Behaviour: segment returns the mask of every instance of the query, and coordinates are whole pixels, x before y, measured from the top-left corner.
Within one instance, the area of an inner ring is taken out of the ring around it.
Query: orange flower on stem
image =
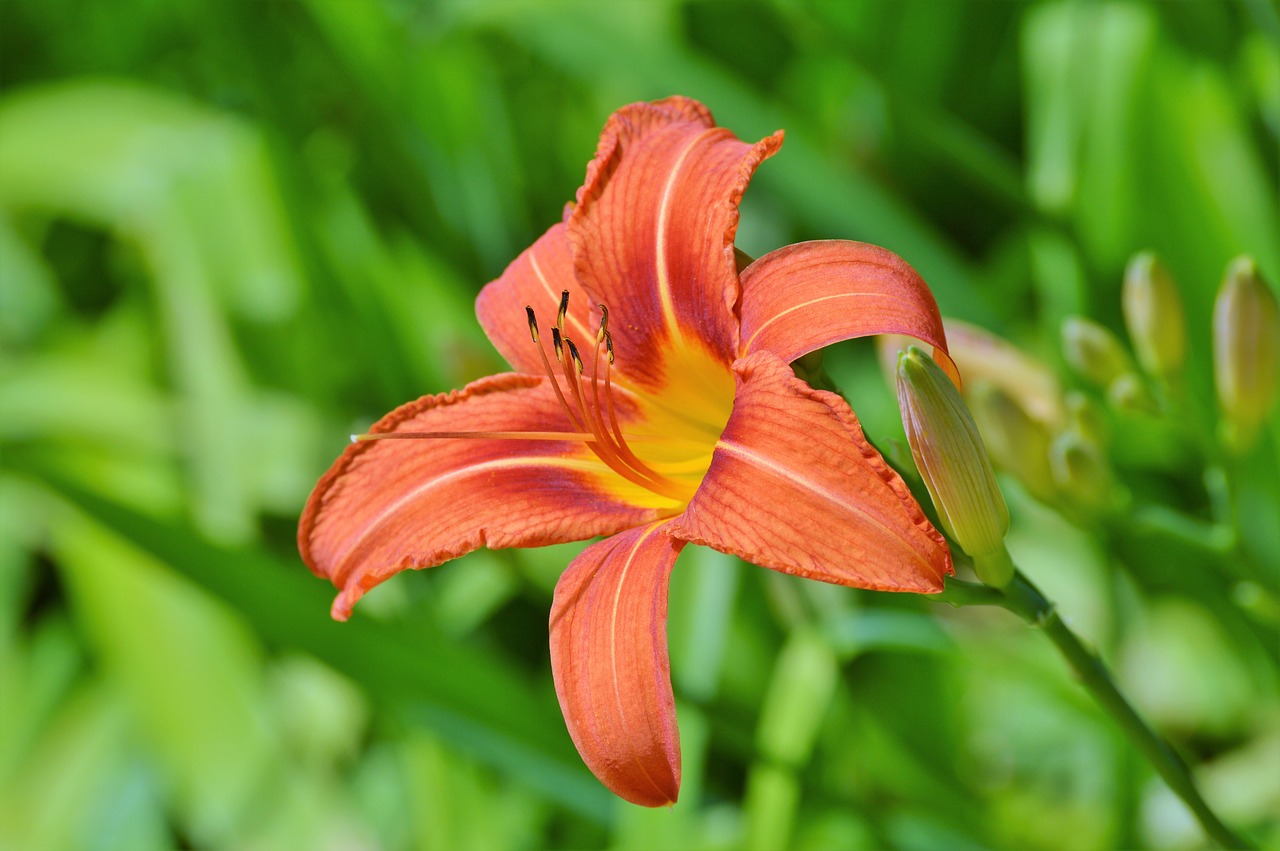
[[[551,659],[556,689],[571,737],[589,768],[617,795],[651,807],[677,800],[680,757],[666,638],[668,576],[685,543],[703,544],[767,568],[842,585],[888,591],[937,592],[952,569],[949,550],[898,476],[866,441],[852,409],[839,395],[814,389],[794,375],[788,362],[841,339],[880,333],[908,334],[932,345],[948,370],[943,328],[932,294],[911,267],[888,250],[847,240],[800,243],[769,253],[738,272],[734,247],[739,201],[757,165],[780,147],[781,132],[751,146],[716,124],[696,101],[677,97],[622,108],[609,119],[575,205],[479,295],[476,314],[492,342],[514,368],[446,395],[421,398],[388,414],[345,451],[312,493],[300,522],[299,547],[308,567],[341,589],[331,613],[344,620],[365,591],[404,569],[432,567],[480,547],[530,547],[607,536],[574,558],[557,584],[550,620]]]

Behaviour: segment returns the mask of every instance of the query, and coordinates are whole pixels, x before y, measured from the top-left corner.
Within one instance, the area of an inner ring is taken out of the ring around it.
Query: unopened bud
[[[985,383],[998,387],[1013,398],[1031,417],[1051,428],[1057,428],[1062,424],[1061,389],[1056,373],[1043,363],[1011,343],[978,326],[947,318],[945,322],[949,353],[963,375],[967,386],[976,386]],[[896,370],[896,357],[890,368]]]
[[[1118,378],[1134,371],[1133,364],[1123,346],[1111,331],[1094,321],[1081,317],[1068,317],[1063,323],[1061,332],[1064,356],[1071,367],[1084,379],[1099,389],[1106,390]]]
[[[980,577],[991,584],[1005,585],[1012,576],[1012,565],[1005,554],[1003,541],[1009,526],[1009,515],[1005,500],[998,486],[980,434],[957,388],[933,359],[914,346],[899,356],[897,374],[898,397],[903,423],[915,463],[927,487],[945,531],[973,558],[981,570],[985,565],[987,574]]]
[[[1228,440],[1236,450],[1243,451],[1251,445],[1260,425],[1265,421],[1275,399],[1277,388],[1277,362],[1280,343],[1280,314],[1275,296],[1261,276],[1252,257],[1242,256],[1233,261],[1229,267],[1215,304],[1213,330],[1215,379]]]
[[[1141,377],[1136,372],[1130,372],[1117,377],[1106,389],[1106,397],[1111,406],[1118,409],[1136,412],[1154,413],[1156,409],[1156,404]]]
[[[1112,504],[1112,480],[1110,470],[1097,445],[1076,432],[1068,431],[1055,438],[1050,448],[1050,463],[1054,478],[1061,491],[1079,506],[1091,510],[1103,510]]]
[[[1141,366],[1149,375],[1166,380],[1180,372],[1185,360],[1186,334],[1183,304],[1176,283],[1162,262],[1150,251],[1133,256],[1126,270],[1122,292],[1122,306],[1127,329]]]
[[[1089,443],[1100,446],[1107,442],[1107,425],[1105,416],[1094,401],[1084,393],[1074,391],[1067,394],[1065,403],[1068,414],[1068,429],[1078,434]]]
[[[976,386],[971,382],[972,411],[985,437],[985,442],[995,463],[1018,478],[1031,494],[1043,500],[1049,499],[1054,493],[1055,489],[1048,459],[1050,431],[1044,424],[1036,420],[1010,395],[999,387],[983,383]]]
[[[791,364],[793,370],[797,376],[813,387],[820,389],[832,389],[829,385],[829,379],[824,380],[823,363],[823,348],[802,356]]]

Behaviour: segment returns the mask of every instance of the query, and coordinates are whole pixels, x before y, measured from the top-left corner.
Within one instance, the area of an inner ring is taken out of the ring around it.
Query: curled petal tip
[[[958,386],[959,373],[947,352],[946,334],[933,295],[922,278],[903,258],[879,246],[844,240],[823,240],[791,244],[758,258],[742,271],[742,314],[741,354],[767,350],[788,363],[807,353],[842,340],[871,335],[901,334],[926,343],[937,350],[939,363]]]
[[[346,622],[349,618],[353,609],[354,601],[347,600],[347,594],[345,591],[336,598],[331,606],[330,615],[333,620],[341,622]]]

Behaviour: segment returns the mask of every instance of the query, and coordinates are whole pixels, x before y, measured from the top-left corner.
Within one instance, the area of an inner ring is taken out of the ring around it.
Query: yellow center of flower
[[[578,345],[563,334],[569,294],[564,291],[551,337],[557,363],[553,366],[539,342],[538,328],[533,308],[526,308],[531,336],[542,357],[545,371],[570,423],[596,457],[625,481],[614,485],[618,496],[631,503],[679,511],[692,497],[711,463],[713,448],[728,418],[733,396],[732,376],[702,347],[681,340],[665,349],[663,368],[670,380],[661,395],[613,382],[612,370],[616,357],[606,306],[602,305],[588,372]],[[625,434],[620,426],[614,396],[625,397],[641,415],[629,418]]]
[[[563,291],[552,336],[555,362],[546,356],[533,307],[526,307],[528,326],[549,381],[569,423],[566,431],[444,432],[394,432],[352,436],[358,440],[438,438],[465,438],[579,441],[618,478],[609,484],[610,491],[626,503],[677,513],[690,501],[710,466],[713,451],[732,409],[734,381],[724,364],[697,341],[678,338],[664,347],[662,367],[667,383],[660,394],[612,380],[616,354],[608,322],[609,310],[601,304],[599,326],[585,363],[581,346],[563,333],[570,293]],[[620,425],[619,409],[625,406],[626,433]]]

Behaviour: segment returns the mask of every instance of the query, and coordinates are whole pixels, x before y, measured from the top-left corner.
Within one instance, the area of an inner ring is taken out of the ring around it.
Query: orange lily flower
[[[317,485],[301,518],[298,546],[309,568],[341,589],[331,613],[342,621],[365,591],[404,569],[432,567],[481,547],[530,547],[606,536],[573,559],[556,586],[550,621],[551,658],[556,691],[573,741],[589,768],[616,794],[639,805],[674,803],[680,783],[680,755],[666,639],[668,577],[684,544],[699,543],[770,569],[847,586],[892,591],[937,592],[952,569],[948,548],[895,472],[866,441],[854,412],[839,395],[811,388],[787,364],[802,355],[842,339],[877,333],[907,334],[930,344],[952,375],[941,320],[929,289],[909,265],[886,249],[844,240],[787,245],[737,271],[734,243],[739,201],[757,165],[781,146],[781,131],[751,146],[716,124],[701,103],[675,97],[621,108],[609,119],[575,205],[477,297],[478,321],[515,371],[481,379],[456,392],[411,401],[386,416],[343,454]]]

